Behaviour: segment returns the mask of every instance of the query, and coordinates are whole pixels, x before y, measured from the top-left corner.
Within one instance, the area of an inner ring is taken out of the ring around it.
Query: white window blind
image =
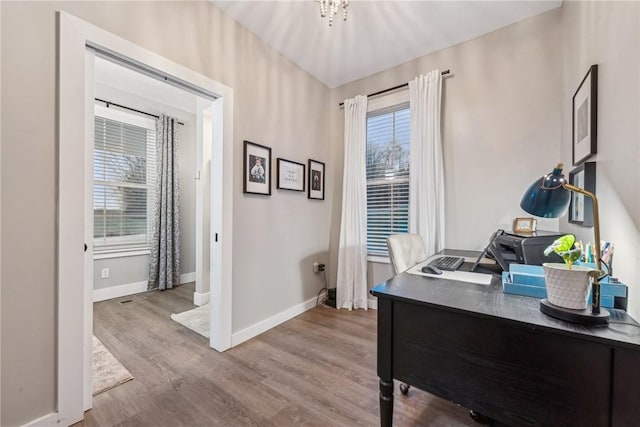
[[[152,213],[155,197],[155,122],[118,111],[115,115],[96,107],[95,124],[94,168],[94,246],[97,251],[106,250],[148,247],[152,231]],[[126,116],[132,116],[129,121]]]
[[[367,195],[367,249],[369,255],[388,256],[386,237],[392,234],[408,232],[409,176],[410,112],[408,102],[396,106],[368,113],[367,122],[367,151],[366,155]]]

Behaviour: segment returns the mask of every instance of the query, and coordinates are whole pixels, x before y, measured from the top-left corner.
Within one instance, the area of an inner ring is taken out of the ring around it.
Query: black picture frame
[[[575,192],[571,192],[571,196],[569,210],[569,222],[575,224],[587,227],[594,226],[593,215],[593,202],[590,198]],[[569,184],[582,188],[594,194],[596,193],[596,162],[586,162],[573,169],[569,174]]]
[[[281,158],[277,158],[277,189],[304,192],[305,190],[305,164]]]
[[[266,146],[255,143],[245,140],[244,145],[243,174],[243,192],[248,194],[271,195],[271,148]],[[262,167],[262,173],[259,172]]]
[[[597,107],[598,65],[592,65],[581,82],[572,99],[572,157],[573,165],[578,165],[593,156],[597,153]]]
[[[324,200],[325,196],[325,163],[312,159],[308,159],[308,199]]]

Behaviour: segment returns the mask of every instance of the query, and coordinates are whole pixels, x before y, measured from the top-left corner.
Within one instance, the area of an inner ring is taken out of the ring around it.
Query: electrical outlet
[[[321,263],[318,266],[318,271],[322,272],[323,271],[325,270],[325,264]]]
[[[319,272],[319,266],[320,264],[318,262],[314,262],[313,265],[313,272],[315,273]]]
[[[102,268],[101,273],[101,278],[104,279],[109,278],[109,268]]]

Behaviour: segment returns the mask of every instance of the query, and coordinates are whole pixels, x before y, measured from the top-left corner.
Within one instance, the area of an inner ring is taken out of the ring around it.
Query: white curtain
[[[367,280],[366,270],[367,266],[366,229],[366,134],[367,96],[356,96],[355,98],[345,100],[344,105],[345,121],[344,148],[344,165],[341,222],[338,258],[337,293],[337,307],[346,309],[359,308],[367,309]]]
[[[440,123],[441,119],[441,96],[442,78],[439,70],[433,70],[425,76],[421,75],[409,82],[410,108],[410,169],[409,214],[409,232],[419,234],[423,239],[425,246],[426,254],[430,255],[444,248],[445,230],[444,182],[443,159]]]

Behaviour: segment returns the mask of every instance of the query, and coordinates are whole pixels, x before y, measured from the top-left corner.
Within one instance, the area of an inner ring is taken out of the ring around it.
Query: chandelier
[[[322,18],[329,16],[329,26],[332,27],[334,17],[337,13],[339,8],[342,8],[343,12],[343,21],[346,21],[347,17],[347,12],[349,0],[317,0],[320,4],[320,14]]]

